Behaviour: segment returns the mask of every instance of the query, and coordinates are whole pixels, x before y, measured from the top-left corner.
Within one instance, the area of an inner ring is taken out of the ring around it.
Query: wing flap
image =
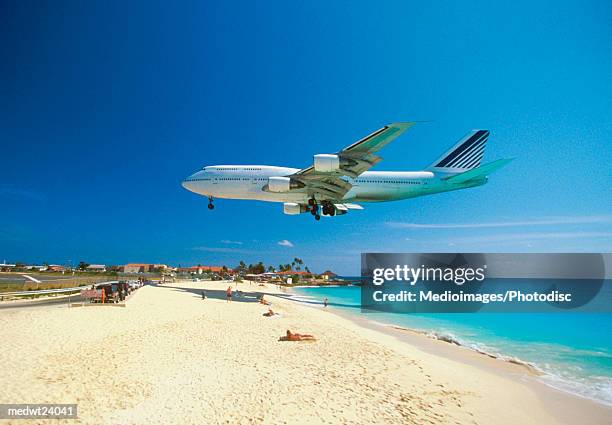
[[[337,203],[333,205],[339,210],[344,211],[352,210],[350,209],[357,210],[363,210],[364,208],[360,205],[352,203]]]

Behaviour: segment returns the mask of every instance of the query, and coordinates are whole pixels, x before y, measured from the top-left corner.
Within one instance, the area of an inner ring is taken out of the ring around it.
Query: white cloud
[[[503,234],[495,234],[479,236],[473,236],[453,238],[454,243],[495,243],[511,241],[524,241],[528,243],[534,240],[548,240],[571,239],[612,238],[612,232],[527,232],[525,233]]]
[[[243,245],[243,242],[241,241],[223,240],[219,241],[224,244],[233,245]]]
[[[565,217],[547,217],[539,219],[516,221],[490,222],[464,223],[422,223],[400,222],[393,222],[387,223],[392,227],[398,228],[421,229],[447,229],[480,228],[493,228],[514,227],[537,226],[560,225],[585,224],[594,223],[607,223],[612,222],[612,216],[576,216],[574,217],[569,216]]]
[[[294,247],[294,244],[288,240],[285,239],[285,240],[278,241],[278,245],[286,247]]]
[[[193,250],[208,252],[227,253],[243,253],[248,252],[248,251],[240,249],[228,247],[214,247],[198,246],[193,248]]]

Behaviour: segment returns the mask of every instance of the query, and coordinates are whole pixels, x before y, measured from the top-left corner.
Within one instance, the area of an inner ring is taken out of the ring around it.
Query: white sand
[[[78,403],[80,420],[50,421],[46,423],[135,424],[367,423],[418,424],[560,424],[531,387],[481,368],[418,349],[389,335],[362,327],[335,314],[271,296],[272,308],[283,316],[271,319],[261,316],[267,309],[256,302],[223,301],[227,282],[182,282],[162,287],[143,287],[129,300],[125,308],[99,306],[81,308],[41,307],[0,311],[0,403]],[[277,342],[287,329],[297,332],[315,334],[317,342]],[[239,289],[272,292],[272,289],[242,283]],[[202,302],[199,291],[205,287],[210,298]],[[14,424],[25,424],[29,421],[15,420]]]

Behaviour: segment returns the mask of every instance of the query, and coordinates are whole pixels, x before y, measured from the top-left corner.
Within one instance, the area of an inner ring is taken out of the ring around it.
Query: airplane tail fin
[[[490,133],[488,130],[473,130],[465,136],[450,149],[430,165],[427,169],[433,171],[438,171],[451,173],[462,172],[479,167],[483,156],[486,143]]]

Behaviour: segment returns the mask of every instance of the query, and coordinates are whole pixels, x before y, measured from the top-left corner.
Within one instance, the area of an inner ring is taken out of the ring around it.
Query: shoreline
[[[598,424],[602,415],[612,418],[612,406],[600,400],[590,398],[581,394],[556,387],[539,378],[547,376],[537,366],[529,362],[509,356],[490,353],[462,343],[450,337],[386,322],[370,319],[362,315],[353,314],[340,308],[327,307],[329,312],[351,321],[359,326],[386,334],[395,338],[401,342],[435,355],[440,355],[451,360],[459,361],[505,377],[527,386],[541,397],[548,411],[552,412],[565,424]],[[293,301],[314,309],[318,306],[305,301],[306,296],[292,291],[293,288],[286,288],[288,296],[295,297]],[[577,410],[589,412],[589,415],[577,414]]]

